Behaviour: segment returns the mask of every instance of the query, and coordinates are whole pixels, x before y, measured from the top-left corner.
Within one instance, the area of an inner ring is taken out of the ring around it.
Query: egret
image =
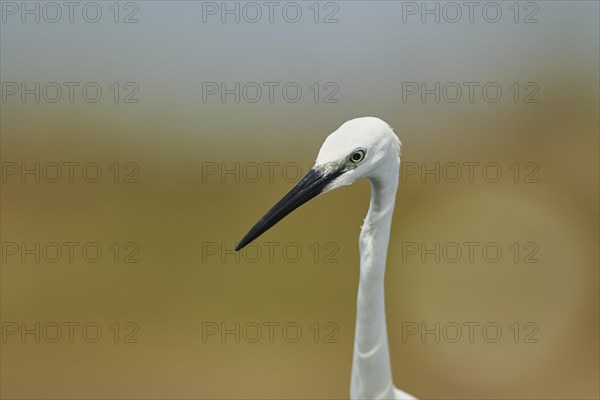
[[[267,212],[250,230],[236,246],[236,250],[240,250],[297,208],[314,197],[345,185],[349,185],[362,178],[370,180],[371,196],[369,210],[361,228],[359,240],[360,260],[360,273],[350,390],[350,399],[415,399],[411,395],[396,388],[393,384],[387,334],[384,298],[384,276],[391,224],[398,184],[400,161],[400,140],[389,125],[381,119],[372,117],[363,117],[347,121],[327,137],[318,154],[315,164],[299,183]]]

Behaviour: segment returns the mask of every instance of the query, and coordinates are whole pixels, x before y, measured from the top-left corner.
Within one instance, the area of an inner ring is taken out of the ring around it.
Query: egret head
[[[316,164],[313,169],[325,168],[326,170],[332,169],[341,173],[324,187],[321,194],[344,185],[349,185],[362,178],[376,179],[384,176],[393,168],[398,171],[400,152],[400,140],[389,125],[379,118],[369,117],[363,117],[348,121],[327,137],[321,148],[317,157]]]
[[[243,238],[235,250],[239,250],[255,239],[301,205],[320,194],[327,192],[342,186],[349,185],[362,178],[376,179],[384,179],[388,176],[397,176],[400,160],[400,141],[389,125],[380,119],[372,117],[363,117],[348,121],[327,137],[320,150],[314,166],[301,181],[260,219]]]

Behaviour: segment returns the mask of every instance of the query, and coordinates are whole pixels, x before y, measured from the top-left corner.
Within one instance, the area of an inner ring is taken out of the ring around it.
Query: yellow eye
[[[357,164],[364,160],[366,153],[367,152],[363,149],[357,149],[351,154],[350,159],[350,161],[356,164]]]

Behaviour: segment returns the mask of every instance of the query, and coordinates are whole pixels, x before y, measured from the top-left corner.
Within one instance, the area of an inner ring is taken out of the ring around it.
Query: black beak
[[[268,211],[250,230],[242,239],[236,247],[236,251],[240,250],[273,226],[282,219],[303,204],[320,194],[327,184],[343,173],[344,169],[341,167],[331,170],[326,168],[314,168],[309,171],[296,186]]]

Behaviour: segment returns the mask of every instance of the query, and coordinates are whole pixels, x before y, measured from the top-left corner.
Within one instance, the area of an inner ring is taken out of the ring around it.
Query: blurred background
[[[314,200],[282,221],[241,254],[232,252],[236,242],[312,165],[323,139],[348,119],[368,115],[384,118],[401,138],[403,168],[392,229],[386,276],[388,334],[395,385],[421,398],[577,398],[599,398],[599,190],[599,4],[592,1],[476,2],[472,9],[461,3],[431,2],[243,2],[158,1],[78,3],[71,10],[60,3],[3,1],[0,31],[2,223],[0,395],[4,398],[105,398],[184,399],[348,398],[358,277],[358,233],[369,204],[369,184],[363,181]]]

